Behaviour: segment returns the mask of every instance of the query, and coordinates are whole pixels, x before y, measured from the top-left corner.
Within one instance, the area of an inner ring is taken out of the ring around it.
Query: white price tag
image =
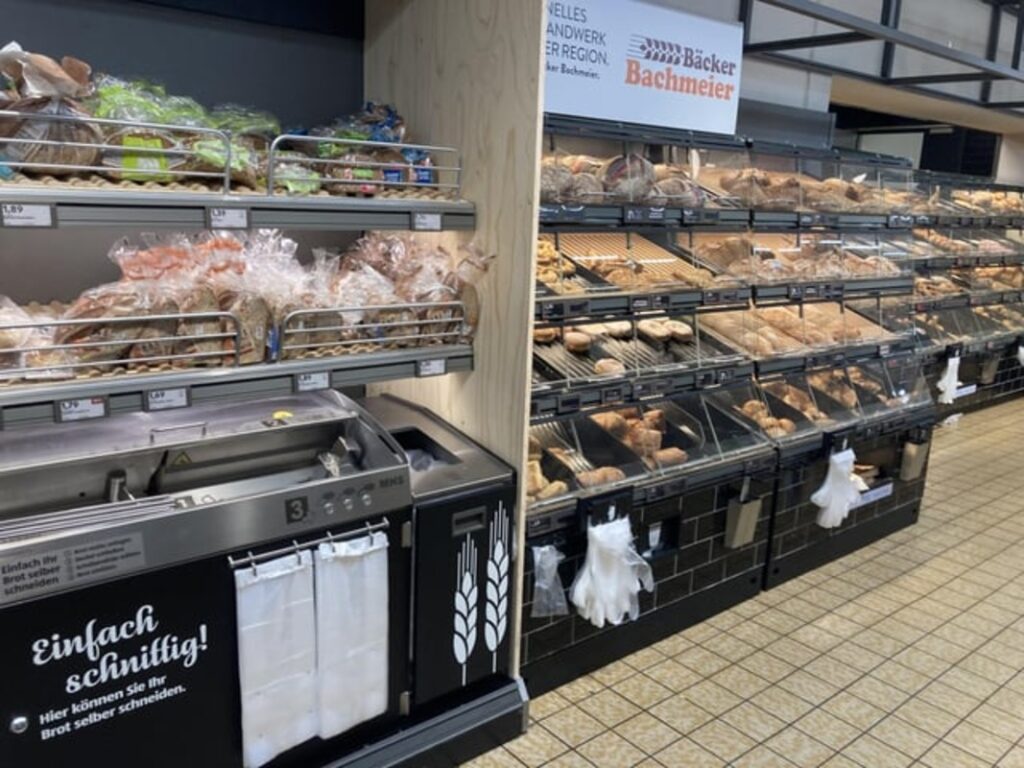
[[[977,384],[970,384],[958,388],[955,392],[955,397],[958,398],[968,396],[976,393],[978,388]]]
[[[243,208],[218,208],[209,208],[209,224],[211,229],[247,229],[249,225],[248,216],[248,210]]]
[[[156,411],[169,410],[188,407],[190,403],[189,398],[189,394],[187,388],[176,388],[156,390],[151,390],[146,392],[146,410],[151,411]]]
[[[857,508],[866,504],[881,500],[892,496],[894,489],[894,483],[890,482],[861,493],[859,499],[851,507],[851,509]]]
[[[424,377],[442,375],[446,373],[446,359],[429,360],[419,361],[417,367],[417,376]]]
[[[442,227],[442,214],[438,213],[413,213],[412,224],[412,229],[419,231],[440,231]]]
[[[303,373],[296,375],[294,381],[294,388],[296,392],[306,392],[326,390],[330,388],[330,374],[326,371]]]
[[[72,399],[59,401],[56,406],[56,417],[59,422],[74,422],[105,417],[108,412],[108,405],[105,397],[94,397],[92,398]]]
[[[27,205],[15,203],[4,203],[0,208],[0,214],[2,214],[2,222],[5,227],[52,227],[54,222],[53,210],[52,206],[39,204]]]

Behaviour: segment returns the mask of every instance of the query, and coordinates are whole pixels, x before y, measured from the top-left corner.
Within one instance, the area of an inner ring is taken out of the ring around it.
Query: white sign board
[[[636,0],[549,0],[547,18],[545,112],[727,134],[735,133],[741,71],[743,26],[715,21]]]

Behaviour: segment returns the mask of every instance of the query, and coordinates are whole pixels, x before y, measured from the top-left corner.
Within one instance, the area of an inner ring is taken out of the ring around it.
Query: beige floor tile
[[[838,692],[839,688],[818,678],[801,669],[777,683],[779,687],[807,701],[816,706],[822,703]]]
[[[591,674],[596,681],[606,686],[611,686],[618,682],[636,674],[636,670],[622,660],[618,660],[599,669]]]
[[[963,722],[943,738],[947,742],[974,756],[985,760],[991,764],[995,764],[1014,744],[1010,741],[1002,738],[967,722]]]
[[[692,642],[684,637],[680,634],[676,634],[668,637],[654,644],[652,647],[667,657],[671,658],[693,646]]]
[[[616,727],[615,731],[635,746],[643,751],[649,756],[654,754],[680,738],[681,734],[647,712],[644,712]]]
[[[710,676],[732,664],[729,660],[715,654],[701,646],[694,646],[675,656],[674,660],[703,676]]]
[[[886,658],[890,658],[898,653],[906,647],[908,643],[892,637],[878,630],[874,627],[863,630],[852,638],[852,642],[862,647]]]
[[[959,722],[960,718],[939,707],[919,698],[913,698],[896,710],[894,714],[937,738],[941,738]]]
[[[843,751],[843,755],[852,759],[861,765],[873,768],[904,768],[914,762],[910,757],[868,734],[865,734],[846,747]]]
[[[482,755],[467,763],[463,764],[462,768],[523,768],[524,764],[502,746],[496,749]]]
[[[706,724],[688,736],[705,749],[728,762],[756,746],[756,742],[743,734],[724,721],[715,720]]]
[[[960,664],[938,677],[938,681],[952,687],[977,699],[983,700],[994,693],[1001,686],[989,680],[966,669]]]
[[[714,716],[682,695],[678,694],[652,707],[650,713],[681,734],[687,734],[714,718]]]
[[[984,645],[980,650],[982,654],[1001,662],[1011,664],[1019,669],[1024,669],[1024,640],[1020,640],[1014,645],[998,640],[994,640]],[[1015,633],[1019,635],[1022,633]]]
[[[578,749],[581,754],[598,768],[631,768],[645,759],[647,755],[617,734],[609,731],[587,742]]]
[[[550,716],[543,721],[543,726],[561,741],[572,747],[576,747],[604,731],[606,727],[599,721],[576,706],[571,706]]]
[[[756,616],[733,628],[729,632],[730,636],[736,637],[752,645],[757,648],[763,648],[780,637],[780,633],[757,622]]]
[[[916,648],[931,654],[951,664],[956,664],[965,657],[970,654],[970,650],[949,642],[930,634],[914,644]]]
[[[544,768],[593,768],[593,764],[578,753],[573,751],[565,753],[554,760],[544,765]]]
[[[833,755],[833,750],[809,736],[794,726],[784,730],[766,742],[766,746],[789,760],[801,768],[815,768],[823,763]]]
[[[784,678],[796,670],[795,666],[765,651],[759,651],[740,661],[739,665],[748,671],[774,683]]]
[[[916,644],[896,655],[893,660],[911,669],[932,679],[936,678],[949,669],[950,664],[944,660],[922,650]]]
[[[739,666],[735,665],[718,673],[709,679],[742,698],[748,699],[770,686],[769,682]]]
[[[686,638],[694,643],[701,643],[718,634],[719,630],[707,623],[701,623],[688,628],[681,633]]]
[[[864,731],[868,730],[885,716],[885,711],[850,693],[845,691],[838,694],[824,704],[822,708],[837,717]]]
[[[930,768],[992,768],[992,764],[969,754],[946,742],[940,742],[922,757],[920,762]]]
[[[639,671],[643,671],[652,666],[664,661],[667,657],[657,650],[652,647],[648,647],[640,650],[623,658],[622,661]]]
[[[932,679],[915,671],[893,660],[891,660],[881,665],[870,673],[872,677],[876,678],[909,694],[914,694],[930,683]]]
[[[722,715],[720,719],[725,721],[747,736],[758,742],[764,741],[783,729],[787,723],[748,701],[743,703]]]
[[[843,638],[809,623],[793,632],[789,637],[799,642],[810,648],[822,653],[826,652],[843,642]],[[855,631],[860,631],[859,626]]]
[[[531,768],[540,766],[567,751],[568,746],[542,727],[532,727],[524,734],[511,741],[505,745],[506,749],[525,765]]]
[[[757,651],[756,647],[730,634],[724,633],[711,638],[703,644],[705,648],[719,656],[735,663],[749,656]]]
[[[740,623],[744,620],[743,616],[730,610],[711,617],[707,620],[708,624],[723,632]]]
[[[683,738],[662,750],[655,755],[656,760],[666,768],[723,768],[726,763],[693,741],[688,738]]]
[[[706,680],[687,689],[682,695],[705,710],[717,716],[740,703],[741,699],[730,691],[710,681]]]
[[[759,746],[739,757],[730,764],[730,768],[794,768],[794,764],[782,757],[765,746]]]
[[[822,764],[822,768],[863,768],[856,763],[840,754],[837,754],[824,763]]]
[[[1017,746],[1008,753],[998,764],[998,768],[1024,768],[1024,746]]]
[[[909,698],[909,694],[869,674],[847,687],[847,691],[887,712],[893,712]]]
[[[854,622],[862,627],[869,627],[886,617],[885,615],[867,607],[852,602],[835,609],[834,615],[847,619]]]
[[[979,653],[975,653],[964,658],[957,666],[982,677],[1000,686],[1006,684],[1019,670]]]
[[[848,641],[831,650],[828,655],[841,661],[865,673],[875,668],[885,661],[887,657],[875,652],[856,643]]]
[[[786,635],[804,625],[806,621],[776,609],[775,609],[756,615],[751,620],[781,635]]]
[[[531,699],[529,703],[529,713],[531,718],[539,721],[571,705],[571,702],[563,696],[557,691],[551,691],[535,699]]]
[[[558,688],[557,692],[567,700],[571,702],[576,702],[589,697],[601,691],[605,687],[588,674]]]
[[[813,708],[812,704],[800,698],[777,686],[772,686],[753,698],[752,702],[762,709],[788,722],[794,722]]]
[[[823,709],[814,709],[795,723],[796,727],[836,751],[840,751],[848,744],[861,735],[861,730],[838,718]]]
[[[1012,714],[989,703],[985,702],[968,716],[967,721],[993,734],[1014,742],[1024,739],[1024,710]]]
[[[989,638],[966,629],[951,624],[947,624],[938,628],[933,634],[933,636],[960,646],[970,651],[976,650],[987,642]]]
[[[643,709],[648,708],[674,694],[672,691],[644,674],[637,674],[618,683],[613,687],[615,691]]]
[[[871,729],[870,734],[879,740],[907,755],[913,759],[918,759],[932,747],[938,741],[938,737],[914,726],[896,716],[890,716],[878,723]]]
[[[704,678],[696,672],[672,659],[667,659],[660,663],[646,669],[644,674],[672,691],[677,693],[699,682]]]
[[[579,703],[580,708],[606,726],[613,727],[639,713],[641,709],[614,691],[606,689],[584,700]]]
[[[884,619],[873,626],[874,630],[906,645],[914,643],[928,632],[899,620],[895,616],[891,616]]]
[[[782,637],[764,648],[770,653],[785,661],[798,667],[804,666],[822,653],[788,637]]]
[[[934,682],[919,693],[919,697],[961,718],[965,717],[981,703],[980,699],[971,696],[940,682]]]
[[[843,640],[847,639],[856,634],[864,628],[861,624],[854,620],[846,617],[835,612],[831,612],[813,622],[810,626],[827,632]]]

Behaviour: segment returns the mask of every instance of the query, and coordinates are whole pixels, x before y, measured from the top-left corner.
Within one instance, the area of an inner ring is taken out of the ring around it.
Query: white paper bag
[[[319,735],[326,739],[342,733],[363,722],[386,712],[388,701],[388,540],[384,533],[377,533],[337,543],[320,544],[316,554],[316,592]]]
[[[239,664],[242,712],[243,760],[245,768],[259,768],[279,754],[317,735],[316,676],[316,645],[312,558],[308,550],[235,571]]]

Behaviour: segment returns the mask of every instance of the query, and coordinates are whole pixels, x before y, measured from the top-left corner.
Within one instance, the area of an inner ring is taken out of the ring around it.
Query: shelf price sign
[[[2,203],[0,207],[0,215],[4,227],[54,227],[54,218],[53,207],[49,205],[10,203]]]
[[[326,371],[299,373],[294,377],[293,384],[294,392],[308,392],[325,390],[330,388],[330,373]]]
[[[248,210],[243,208],[212,207],[208,209],[209,228],[214,229],[247,229],[249,225]]]
[[[91,398],[84,398],[61,400],[56,403],[56,421],[63,423],[89,420],[106,417],[109,411],[108,402],[105,397],[93,397]]]
[[[442,216],[440,213],[420,212],[416,212],[412,214],[412,229],[418,231],[440,231],[442,227]]]
[[[188,407],[190,403],[189,389],[183,387],[157,390],[150,390],[145,393],[145,405],[147,411],[161,411]]]

